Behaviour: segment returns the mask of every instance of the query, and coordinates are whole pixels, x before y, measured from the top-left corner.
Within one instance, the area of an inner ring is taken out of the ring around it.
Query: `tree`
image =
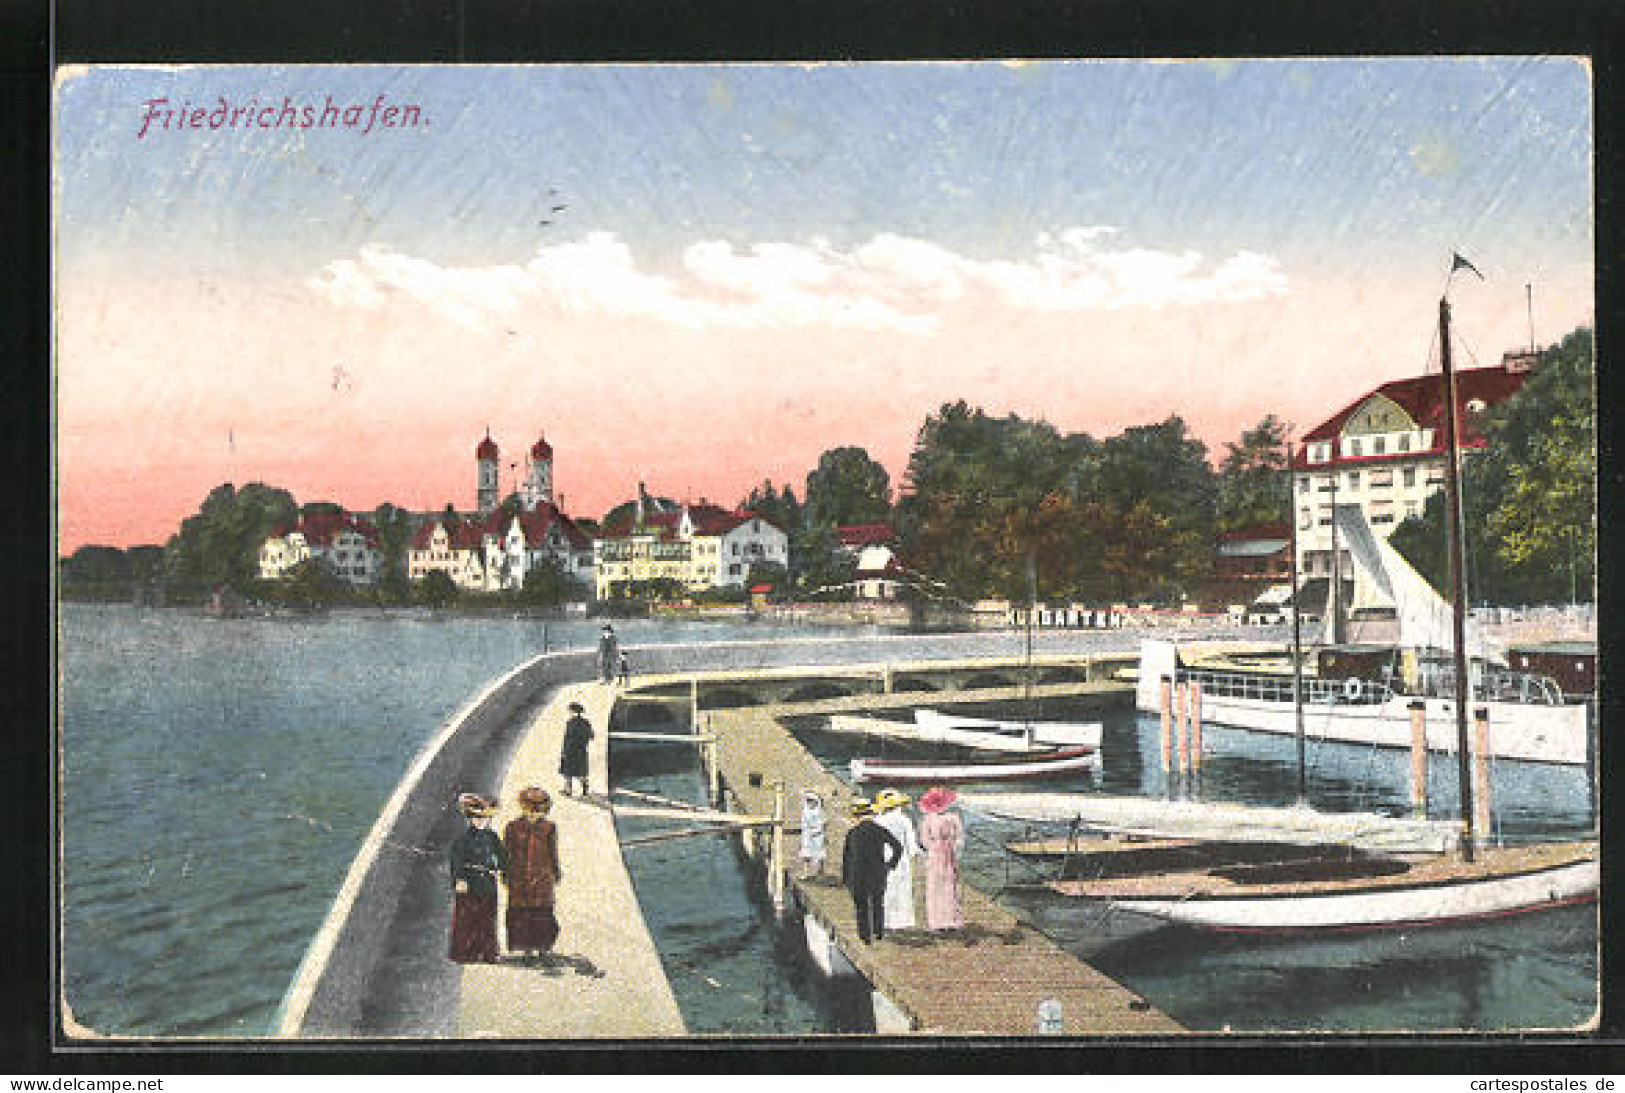
[[[765,479],[760,486],[755,488],[739,503],[738,508],[753,511],[770,520],[787,533],[793,533],[800,524],[800,507],[789,485],[785,485],[781,491],[775,488],[771,480]]]
[[[259,549],[275,530],[293,525],[299,511],[290,492],[257,483],[246,484],[240,492],[228,483],[211,490],[196,515],[186,518],[166,549],[166,564],[176,581],[192,595],[205,595],[223,584],[241,593],[249,588],[257,575]]]
[[[526,603],[544,606],[554,606],[566,600],[574,590],[574,583],[557,559],[548,556],[542,558],[528,569],[524,577],[521,598]]]
[[[856,560],[853,554],[841,548],[832,527],[827,525],[814,525],[798,529],[791,537],[792,576],[795,587],[806,594],[815,594],[824,597],[850,597],[853,590],[849,587],[855,576]]]
[[[1217,486],[1216,527],[1218,531],[1234,531],[1260,524],[1279,523],[1290,518],[1290,485],[1287,467],[1285,425],[1273,415],[1268,415],[1253,428],[1242,433],[1239,441],[1226,444],[1226,455],[1220,467]]]
[[[1189,591],[1199,585],[1211,570],[1217,480],[1207,461],[1206,446],[1187,433],[1184,421],[1176,415],[1154,425],[1132,427],[1102,443],[1100,460],[1095,479],[1095,495],[1116,514],[1130,514],[1143,505],[1143,515],[1161,523],[1164,537],[1155,550],[1163,586],[1158,592],[1163,596]]]
[[[790,578],[786,567],[776,562],[760,562],[752,562],[748,569],[744,584],[747,591],[763,584],[769,585],[771,596],[778,597],[784,594],[790,587]]]
[[[416,587],[416,599],[421,604],[432,607],[444,607],[454,603],[460,598],[460,591],[447,573],[441,570],[432,570],[423,577]]]
[[[346,598],[346,588],[317,559],[306,559],[293,567],[278,585],[279,598],[289,605],[311,609],[324,606]]]
[[[1596,453],[1593,338],[1590,328],[1580,328],[1540,354],[1538,370],[1508,400],[1484,412],[1475,425],[1485,445],[1464,455],[1461,471],[1462,527],[1469,599],[1511,605],[1591,598],[1594,594]],[[1442,490],[1430,496],[1421,516],[1406,519],[1389,541],[1436,589],[1448,589],[1444,496]]]
[[[381,563],[378,581],[378,590],[384,599],[400,602],[410,597],[410,584],[404,568],[406,552],[415,529],[415,522],[408,512],[387,501],[376,507],[371,517],[377,532]]]
[[[850,446],[826,450],[820,457],[817,466],[808,474],[805,485],[804,522],[836,526],[884,521],[890,517],[891,495],[889,477],[883,466],[873,460],[863,448]],[[763,483],[770,490],[771,483]]]

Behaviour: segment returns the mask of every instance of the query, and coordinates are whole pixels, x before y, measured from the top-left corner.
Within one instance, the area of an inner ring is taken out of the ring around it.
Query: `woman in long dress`
[[[885,929],[889,930],[912,929],[917,926],[914,902],[912,861],[923,853],[913,824],[905,810],[911,799],[895,789],[885,789],[874,798],[874,804],[879,814],[876,822],[890,832],[903,847],[903,851],[888,874],[884,902]]]
[[[559,864],[557,827],[547,818],[552,797],[539,787],[531,786],[521,791],[518,798],[524,815],[509,822],[503,832],[508,870],[507,944],[509,949],[529,957],[549,953],[558,937],[559,928],[555,912],[555,886],[562,876]]]
[[[506,859],[502,843],[489,826],[496,803],[477,794],[465,793],[458,797],[457,807],[468,820],[468,827],[450,846],[448,856],[454,898],[448,957],[458,963],[495,963],[500,958],[496,926],[499,878],[505,873]]]
[[[956,799],[956,793],[947,787],[935,786],[920,798],[919,807],[926,814],[920,823],[919,834],[927,856],[925,901],[927,926],[932,931],[954,930],[964,925],[958,896],[959,857],[964,845],[964,823],[957,814],[946,811]]]

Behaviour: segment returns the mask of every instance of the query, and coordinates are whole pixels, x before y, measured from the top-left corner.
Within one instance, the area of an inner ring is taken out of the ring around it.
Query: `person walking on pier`
[[[910,802],[910,798],[895,789],[886,789],[877,794],[874,803],[878,818],[877,823],[891,833],[902,847],[902,853],[887,875],[884,899],[886,927],[891,930],[914,929],[917,924],[914,902],[913,859],[923,854],[913,823],[904,809]]]
[[[571,715],[565,726],[561,751],[559,771],[564,780],[564,794],[571,797],[574,781],[580,780],[582,796],[590,795],[588,745],[594,734],[591,725],[585,717],[583,706],[577,702],[571,702],[568,708]]]
[[[865,944],[883,939],[885,933],[884,898],[887,874],[903,853],[903,847],[892,834],[875,822],[873,807],[867,800],[859,799],[850,805],[850,815],[858,821],[847,833],[843,850],[842,879],[853,899],[859,936]]]
[[[552,805],[550,795],[540,787],[530,786],[520,791],[518,799],[524,815],[509,821],[504,830],[504,845],[507,859],[508,903],[506,914],[507,948],[529,958],[549,953],[558,937],[559,928],[554,909],[556,884],[562,877],[558,857],[557,826],[546,817]]]
[[[927,855],[925,904],[927,928],[933,931],[955,930],[963,927],[963,918],[959,902],[959,857],[963,849],[965,836],[963,822],[958,815],[947,811],[958,796],[951,788],[935,785],[919,799],[919,808],[926,814],[920,823],[919,834]]]
[[[454,897],[448,958],[459,963],[496,963],[500,957],[496,926],[499,878],[505,874],[506,859],[502,843],[490,828],[490,820],[497,803],[474,793],[463,793],[457,800],[457,808],[468,819],[468,827],[450,846],[448,856]]]
[[[628,655],[623,648],[618,655],[618,669],[620,685],[624,687],[629,685],[630,679],[630,665]]]
[[[602,627],[597,650],[597,657],[600,680],[605,683],[613,683],[618,664],[619,644],[612,625],[606,622]]]
[[[825,835],[825,816],[822,799],[817,792],[807,788],[802,794],[802,810],[799,840],[799,856],[801,867],[801,878],[806,879],[822,874],[826,854]]]

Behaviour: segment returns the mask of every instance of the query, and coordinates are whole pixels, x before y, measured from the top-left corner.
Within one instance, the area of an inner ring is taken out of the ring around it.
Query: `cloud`
[[[536,304],[567,312],[656,321],[695,330],[725,329],[822,328],[930,334],[954,305],[969,299],[1019,312],[1057,313],[1235,304],[1283,294],[1289,285],[1277,259],[1245,250],[1214,264],[1195,251],[1163,251],[1141,248],[1105,249],[1103,243],[1116,229],[1094,225],[1041,234],[1026,259],[972,259],[931,241],[883,233],[848,251],[818,239],[804,245],[767,241],[740,251],[726,241],[698,241],[682,251],[680,269],[667,277],[641,269],[628,246],[610,232],[595,232],[576,242],[544,247],[526,264],[452,268],[384,250],[363,249],[356,258],[334,260],[307,284],[335,306],[374,310],[393,300],[411,303],[476,332]]]

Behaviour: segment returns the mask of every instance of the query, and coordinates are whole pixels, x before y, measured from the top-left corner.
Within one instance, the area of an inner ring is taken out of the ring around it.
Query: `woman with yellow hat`
[[[901,846],[902,852],[888,873],[884,899],[885,924],[888,930],[913,929],[917,926],[914,901],[912,860],[923,853],[913,824],[905,810],[911,799],[895,789],[888,788],[877,794],[874,801],[878,824],[889,832]]]
[[[499,878],[505,874],[506,858],[502,844],[489,825],[497,803],[476,793],[462,793],[456,801],[458,809],[468,821],[467,829],[450,845],[448,857],[454,896],[448,958],[459,963],[495,963],[500,958],[496,927]]]

